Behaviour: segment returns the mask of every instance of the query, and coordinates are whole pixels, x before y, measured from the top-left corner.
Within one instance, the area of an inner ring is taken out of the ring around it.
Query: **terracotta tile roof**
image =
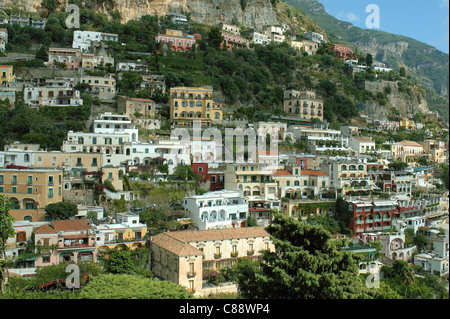
[[[151,239],[152,244],[156,244],[157,245],[178,256],[185,256],[200,255],[203,253],[199,250],[188,243],[182,241],[171,236],[170,233],[163,233],[155,236]]]
[[[190,244],[191,242],[208,241],[245,238],[262,237],[270,236],[263,227],[244,227],[242,228],[219,229],[203,230],[194,230],[178,231],[158,234],[151,239],[152,244],[155,244],[179,256],[202,255],[201,251]]]
[[[44,234],[57,233],[54,229],[47,225],[42,225],[34,230],[34,233],[37,234]]]
[[[285,170],[279,170],[275,172],[274,171],[274,175],[292,175],[289,171]]]
[[[327,176],[329,175],[321,171],[311,170],[301,170],[301,175],[318,176]]]
[[[195,231],[191,230],[172,232],[169,234],[173,237],[185,242],[211,241],[212,240],[237,239],[242,238],[263,237],[270,236],[263,227],[243,227],[241,228],[215,229],[205,230],[199,230]]]
[[[52,221],[52,225],[53,227],[57,232],[62,231],[70,231],[85,230],[92,229],[92,227],[90,223],[87,219],[76,219],[74,220],[64,220]]]
[[[354,137],[352,138],[361,142],[375,142],[371,139],[373,138],[365,137]]]
[[[150,99],[136,98],[130,98],[131,100],[136,101],[152,102],[154,102],[154,101]]]
[[[402,141],[398,143],[404,146],[408,146],[423,147],[422,145],[417,142],[413,141]]]

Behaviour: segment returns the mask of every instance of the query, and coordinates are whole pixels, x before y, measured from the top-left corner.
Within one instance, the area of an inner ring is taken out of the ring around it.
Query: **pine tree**
[[[275,213],[273,224],[266,228],[275,246],[275,252],[264,251],[263,262],[245,260],[237,264],[234,275],[239,287],[240,295],[245,298],[292,299],[363,299],[372,298],[372,294],[358,275],[358,262],[350,253],[341,250],[342,242],[337,240],[331,240],[331,233],[319,226],[315,226]]]

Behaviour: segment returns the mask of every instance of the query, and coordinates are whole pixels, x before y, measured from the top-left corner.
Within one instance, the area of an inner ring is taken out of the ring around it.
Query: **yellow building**
[[[213,101],[213,91],[212,87],[173,87],[170,91],[170,116],[172,124],[178,126],[193,126],[192,122],[195,120],[201,121],[202,126],[211,126],[212,122],[223,120],[223,110],[221,104],[215,104]]]
[[[48,204],[62,201],[63,169],[0,169],[0,194],[5,195],[10,198],[12,204],[12,208],[9,213],[17,220],[41,221],[45,221],[45,208]]]
[[[404,120],[400,120],[400,127],[404,127],[408,130],[416,130],[416,125],[414,121],[412,120],[406,119],[402,119]]]
[[[15,77],[13,67],[12,65],[0,65],[0,85],[2,85],[7,82],[11,82],[15,81]]]

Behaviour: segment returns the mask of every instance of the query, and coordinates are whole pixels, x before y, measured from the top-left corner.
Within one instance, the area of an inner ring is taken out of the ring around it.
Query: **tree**
[[[107,257],[103,259],[106,272],[116,274],[133,274],[134,270],[134,266],[131,259],[131,251],[125,248],[123,249],[115,247],[115,248],[110,250],[106,253]]]
[[[401,171],[407,168],[408,166],[408,164],[400,161],[396,161],[388,164],[388,168],[393,170],[396,171]]]
[[[366,56],[366,57],[365,61],[367,66],[370,67],[372,66],[373,62],[373,57],[369,52]]]
[[[439,176],[442,180],[447,190],[449,189],[449,165],[447,164],[443,164],[442,167],[442,172]]]
[[[48,59],[48,50],[45,46],[41,46],[41,48],[37,51],[35,56],[37,60],[38,59],[41,59],[43,61],[47,61]]]
[[[76,204],[72,202],[66,202],[65,201],[61,202],[48,204],[45,208],[46,213],[53,219],[57,220],[60,219],[67,219],[71,217],[76,216],[78,213],[78,208]]]
[[[83,299],[190,299],[194,297],[187,292],[186,288],[180,285],[167,281],[161,281],[143,277],[124,274],[102,274],[92,278],[81,291],[79,296]]]
[[[207,34],[207,42],[209,45],[210,46],[216,49],[220,49],[220,47],[224,39],[222,35],[221,31],[217,26],[213,26]]]
[[[15,232],[13,226],[14,219],[9,213],[11,206],[11,202],[8,197],[4,195],[0,195],[0,249],[1,253],[0,260],[0,283],[1,293],[4,294],[5,292],[5,286],[7,282],[8,278],[8,272],[6,266],[6,243],[9,238],[14,236]]]
[[[238,262],[233,277],[237,281],[241,297],[250,299],[257,298],[280,299],[353,299],[371,298],[373,295],[358,276],[358,268],[356,260],[351,253],[341,250],[343,243],[339,240],[330,241],[331,233],[319,226],[313,226],[301,221],[285,217],[279,213],[275,213],[273,223],[266,228],[275,246],[275,252],[264,251],[263,262],[246,260],[242,262]]]

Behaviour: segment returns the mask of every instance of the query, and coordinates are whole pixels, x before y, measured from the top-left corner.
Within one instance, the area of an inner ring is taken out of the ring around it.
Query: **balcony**
[[[187,273],[187,278],[192,278],[196,276],[196,272],[192,271],[188,272]]]
[[[238,252],[232,252],[231,254],[231,258],[232,257],[234,258],[238,256]]]
[[[254,250],[248,250],[247,252],[247,256],[251,256],[254,255]]]
[[[215,253],[214,255],[214,259],[220,259],[222,255],[221,253]]]

